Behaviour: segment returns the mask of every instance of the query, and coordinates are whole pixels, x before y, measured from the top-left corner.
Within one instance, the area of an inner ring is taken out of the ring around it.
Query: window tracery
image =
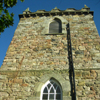
[[[62,96],[61,89],[60,85],[55,81],[53,80],[48,81],[43,87],[43,90],[41,91],[42,93],[42,99],[40,100],[62,100]]]

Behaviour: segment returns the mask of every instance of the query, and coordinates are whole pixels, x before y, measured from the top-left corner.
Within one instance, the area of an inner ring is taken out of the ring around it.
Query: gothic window
[[[59,84],[53,80],[48,81],[43,87],[42,92],[42,99],[40,100],[62,100],[62,97],[61,88]]]
[[[49,33],[62,33],[62,25],[60,20],[56,18],[50,23],[49,28]]]

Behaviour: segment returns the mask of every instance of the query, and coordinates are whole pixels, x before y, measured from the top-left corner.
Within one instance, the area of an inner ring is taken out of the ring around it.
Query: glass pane
[[[54,93],[54,91],[53,86],[50,91],[50,93]]]
[[[50,95],[49,99],[52,100],[50,99],[54,99],[54,94],[50,94]]]
[[[57,86],[54,82],[54,88],[56,89]]]
[[[49,100],[47,99],[41,99],[44,100]]]
[[[51,84],[54,84],[54,82],[51,82]]]
[[[48,100],[48,94],[43,94],[43,99]]]
[[[56,99],[61,99],[61,94],[56,94]]]
[[[46,86],[43,92],[44,93],[48,93],[47,87]]]
[[[47,85],[48,89],[50,88],[51,84],[50,83]]]
[[[61,93],[60,90],[60,89],[61,88],[57,87],[56,93]]]

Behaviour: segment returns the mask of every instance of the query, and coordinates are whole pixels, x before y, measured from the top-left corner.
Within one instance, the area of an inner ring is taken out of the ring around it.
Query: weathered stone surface
[[[8,77],[6,75],[0,75],[0,80],[4,80]]]
[[[8,97],[10,95],[8,93],[4,92],[0,92],[0,97]]]
[[[85,47],[83,46],[79,46],[79,50],[85,50]]]
[[[86,14],[85,15],[83,11],[87,11],[88,7],[82,9],[82,13],[78,14],[79,13],[72,15],[71,13],[66,15],[65,13],[59,16],[59,14],[51,16],[46,16],[41,14],[41,17],[37,16],[30,17],[24,18],[20,18],[20,21],[16,30],[13,38],[6,54],[3,64],[0,69],[0,100],[40,100],[41,90],[42,86],[49,80],[52,78],[60,84],[62,89],[63,96],[63,100],[71,100],[72,93],[71,89],[73,85],[71,82],[73,78],[71,74],[70,76],[69,69],[69,62],[70,56],[68,50],[70,51],[68,45],[68,37],[67,39],[68,32],[66,28],[66,27],[69,21],[70,28],[71,40],[73,63],[75,70],[75,78],[76,92],[77,100],[92,100],[96,99],[99,100],[100,98],[100,91],[99,93],[100,87],[100,38],[98,35],[98,33],[93,20],[93,15],[88,13]],[[61,20],[62,28],[62,33],[64,34],[53,33],[55,34],[49,34],[49,25],[54,18],[57,18]],[[75,9],[68,9],[68,11],[75,11]],[[60,11],[56,8],[55,10],[53,9],[52,11]],[[46,11],[36,11],[40,13],[43,12],[43,13]]]
[[[50,61],[53,63],[49,63],[54,66],[58,64],[59,65],[61,66],[63,64],[67,66],[68,66],[68,63],[65,63],[65,61],[54,63],[55,58],[51,58],[59,55],[59,57],[58,59],[60,60],[62,56],[66,56],[66,58],[67,60],[68,55],[66,55],[67,53],[68,48],[67,47],[67,36],[65,35],[44,35],[49,33],[48,23],[56,16],[51,16],[45,17],[46,16],[38,17],[40,16],[32,18],[31,17],[25,18],[21,18],[17,28],[15,32],[14,36],[9,47],[3,64],[1,67],[2,70],[14,70],[18,69],[18,66],[21,66],[21,70],[27,69],[31,70],[32,69],[50,69],[45,65]],[[85,66],[85,62],[91,61],[91,68],[96,68],[100,65],[99,64],[95,65],[92,65],[92,61],[93,63],[99,56],[100,51],[99,48],[99,42],[98,44],[99,39],[97,31],[93,20],[89,20],[93,17],[90,13],[89,15],[68,15],[70,16],[70,20],[68,16],[57,16],[56,17],[61,18],[62,24],[62,31],[66,33],[68,32],[65,30],[68,19],[70,22],[71,34],[72,42],[72,46],[75,46],[72,48],[73,52],[73,56],[76,58],[80,58],[84,60],[85,61],[80,60],[78,63],[78,60],[74,62],[77,67],[77,69],[84,68],[83,65]],[[34,59],[34,61],[33,62],[30,60]],[[24,59],[22,61],[22,59],[24,55]],[[45,59],[47,60],[42,60],[41,62],[41,59]],[[99,63],[99,60],[96,61]],[[63,66],[62,69],[65,69]],[[3,67],[7,66],[6,67],[6,68]],[[68,69],[68,67],[65,68]],[[94,33],[95,30],[95,35]],[[59,69],[61,68],[60,66]],[[87,21],[88,19],[88,23]],[[34,22],[34,26],[33,24]],[[41,68],[40,66],[41,64]]]
[[[100,63],[100,60],[97,60],[98,63]]]
[[[79,50],[74,53],[78,54],[84,54],[84,51],[80,50]]]
[[[84,80],[82,83],[82,81],[78,83],[78,86],[84,86],[85,84]]]
[[[88,71],[84,71],[82,74],[83,77],[85,77],[89,76],[89,72]]]

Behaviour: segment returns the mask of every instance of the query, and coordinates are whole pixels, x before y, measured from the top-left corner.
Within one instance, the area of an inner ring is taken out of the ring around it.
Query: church
[[[56,7],[50,11],[40,10],[35,11],[37,12],[31,12],[28,7],[22,14],[19,14],[19,21],[18,25],[8,49],[2,65],[0,69],[0,100],[100,100],[100,43],[100,38],[93,19],[93,11],[90,11],[90,8],[85,5],[82,9],[78,10],[72,8],[68,8],[65,10],[61,10]]]

